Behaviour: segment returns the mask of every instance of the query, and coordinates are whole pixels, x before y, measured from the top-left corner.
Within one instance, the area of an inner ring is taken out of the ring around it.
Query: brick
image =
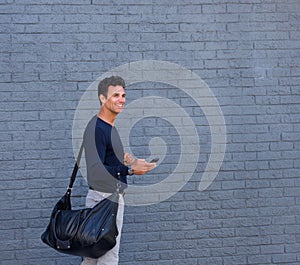
[[[272,255],[272,262],[278,263],[287,262],[296,262],[297,259],[296,254],[292,254],[286,253],[288,254],[276,254]]]
[[[223,263],[221,263],[225,265],[236,264],[241,264],[239,265],[247,264],[247,262],[246,257],[242,255],[243,256],[232,256],[224,257],[223,259]]]
[[[195,260],[191,260],[190,263],[186,263],[191,265],[196,264],[200,265],[205,264],[212,264],[221,265],[222,263],[222,259],[220,258],[212,258],[205,257],[201,258],[198,258],[198,262],[197,264]],[[184,264],[183,262],[187,259],[181,260],[180,259],[175,263],[173,263],[177,265]]]
[[[271,261],[271,256],[269,255],[253,255],[252,257],[252,255],[248,257],[248,262],[252,264],[271,264],[272,260]]]

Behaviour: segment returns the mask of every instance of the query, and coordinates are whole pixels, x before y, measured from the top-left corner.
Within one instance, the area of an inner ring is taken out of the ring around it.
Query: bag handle
[[[77,158],[76,162],[74,166],[72,174],[70,180],[68,190],[68,192],[71,192],[75,179],[76,178],[79,167],[80,162],[83,150],[84,145],[83,142],[82,142]]]

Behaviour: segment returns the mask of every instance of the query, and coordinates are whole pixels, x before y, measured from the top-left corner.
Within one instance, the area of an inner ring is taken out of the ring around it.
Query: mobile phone
[[[156,163],[159,159],[160,158],[155,158],[151,160],[150,163]]]

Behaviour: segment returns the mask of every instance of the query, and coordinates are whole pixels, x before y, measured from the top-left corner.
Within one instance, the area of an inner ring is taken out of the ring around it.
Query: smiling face
[[[121,113],[125,105],[126,100],[126,96],[125,89],[121,86],[109,86],[107,92],[107,97],[105,97],[102,93],[100,96],[100,100],[102,104],[102,108],[103,108],[112,114],[118,115],[117,114]]]

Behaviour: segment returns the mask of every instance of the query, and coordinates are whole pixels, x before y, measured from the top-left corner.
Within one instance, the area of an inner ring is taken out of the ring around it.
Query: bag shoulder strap
[[[82,143],[77,157],[77,159],[74,166],[72,174],[70,180],[69,184],[68,191],[71,191],[75,180],[76,178],[79,167],[80,162],[82,155],[84,145],[82,141]]]

